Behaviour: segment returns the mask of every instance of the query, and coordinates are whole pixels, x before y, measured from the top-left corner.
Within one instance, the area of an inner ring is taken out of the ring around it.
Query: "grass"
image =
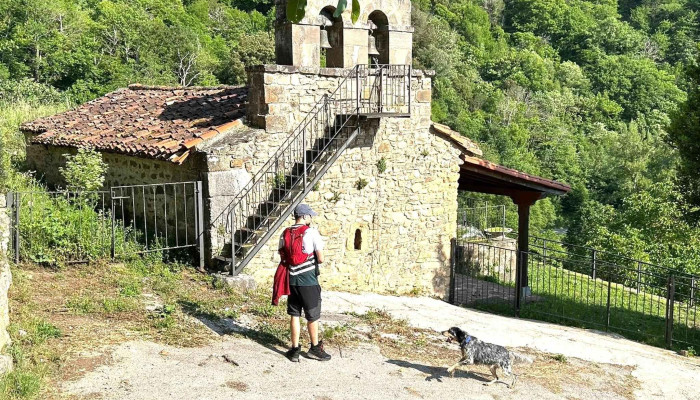
[[[666,312],[666,298],[646,292],[643,285],[639,293],[633,288],[599,279],[593,279],[587,275],[539,263],[531,263],[529,267],[529,282],[532,294],[521,307],[520,313],[521,317],[541,320],[585,328],[591,328],[615,332],[634,340],[657,346],[665,346]],[[689,344],[700,344],[700,315],[687,304],[675,302],[674,347],[683,347]],[[513,314],[513,305],[502,301],[479,303],[475,307],[489,311],[509,315]],[[490,276],[485,280],[494,281],[510,288],[514,287],[513,283],[502,282]],[[608,318],[608,287],[610,291],[610,309]]]
[[[13,101],[11,102],[0,102],[0,180],[1,186],[13,188],[17,181],[17,174],[15,173],[12,165],[25,159],[25,146],[23,134],[19,131],[19,127],[23,122],[33,120],[48,115],[52,115],[70,108],[70,104],[63,102],[59,102],[53,103],[49,102],[29,101]]]
[[[0,379],[0,398],[11,400],[29,400],[56,396],[50,383],[82,372],[71,371],[72,362],[84,351],[92,351],[105,345],[140,339],[184,347],[197,346],[207,343],[215,337],[196,317],[205,315],[214,318],[230,318],[239,316],[242,309],[249,307],[262,315],[279,317],[282,310],[269,311],[269,299],[261,293],[237,293],[226,287],[215,287],[212,278],[195,273],[179,264],[165,264],[155,252],[144,258],[138,257],[123,264],[97,263],[50,269],[33,264],[13,266],[13,285],[10,292],[11,325],[9,330],[13,343],[8,350],[14,360],[16,370]],[[281,323],[270,322],[260,328],[259,337],[278,342],[286,339],[287,331]],[[147,311],[146,306],[152,300],[161,304],[152,311]]]

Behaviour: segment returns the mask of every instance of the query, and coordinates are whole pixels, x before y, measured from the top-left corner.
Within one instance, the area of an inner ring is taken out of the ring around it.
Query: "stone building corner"
[[[5,354],[5,349],[10,343],[10,338],[7,332],[7,328],[9,325],[9,309],[8,292],[12,279],[9,262],[7,257],[8,247],[10,236],[10,219],[7,210],[7,204],[5,195],[3,193],[0,197],[0,375],[10,371],[12,368],[12,360],[11,356]]]

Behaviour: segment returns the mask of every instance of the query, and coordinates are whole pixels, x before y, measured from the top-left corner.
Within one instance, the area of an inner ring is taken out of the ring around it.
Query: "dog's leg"
[[[498,366],[494,364],[490,368],[490,370],[495,379],[492,380],[483,384],[486,386],[488,386],[500,380],[498,376],[497,371]]]
[[[454,373],[454,371],[458,366],[462,364],[463,360],[460,360],[460,361],[456,363],[447,369],[448,374],[449,372],[450,377],[453,377]]]

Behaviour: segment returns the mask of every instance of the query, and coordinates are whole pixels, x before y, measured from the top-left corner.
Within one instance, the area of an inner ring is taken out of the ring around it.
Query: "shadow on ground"
[[[277,347],[286,345],[278,337],[271,333],[264,331],[265,324],[258,328],[242,323],[230,318],[220,318],[219,316],[201,309],[197,303],[181,300],[177,302],[182,308],[185,313],[198,320],[215,333],[221,336],[236,334],[240,335],[254,341],[270,350],[282,355],[286,353]]]
[[[412,368],[427,375],[425,379],[427,381],[435,380],[439,382],[443,382],[443,378],[452,379],[447,371],[447,367],[437,367],[414,363],[402,360],[388,360],[385,362],[404,368]],[[456,370],[453,378],[457,378],[461,375],[477,380],[483,383],[489,382],[489,379],[470,371]]]

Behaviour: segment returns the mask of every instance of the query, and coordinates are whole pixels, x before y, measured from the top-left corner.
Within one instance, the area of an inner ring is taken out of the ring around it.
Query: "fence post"
[[[410,64],[408,67],[408,114],[411,114],[412,90],[412,70],[411,72],[412,67]]]
[[[303,187],[305,190],[307,183],[307,158],[306,153],[307,155],[306,148],[306,130],[304,127],[302,130],[302,147],[301,145],[303,156]],[[324,95],[324,100],[326,97],[326,95]]]
[[[203,212],[202,189],[202,181],[196,181],[197,203],[197,212],[196,216],[198,244],[199,256],[199,269],[203,270],[205,265],[204,244],[204,235]]]
[[[360,88],[359,81],[360,69],[358,64],[355,68],[356,90],[356,107],[357,113],[360,113]]]
[[[667,300],[666,317],[666,329],[665,333],[666,345],[669,350],[672,346],[673,336],[674,308],[675,294],[675,275],[670,275],[668,282]]]
[[[518,257],[518,262],[517,264],[521,266],[521,268],[518,268],[516,274],[516,282],[515,303],[515,316],[518,317],[520,316],[521,299],[522,291],[522,268],[524,258],[523,254],[525,253],[521,250],[519,248],[516,252],[516,257]]]
[[[606,333],[609,329],[610,323],[610,315],[611,317],[610,310],[611,289],[611,279],[610,272],[608,272],[608,283],[607,294],[606,315]]]
[[[641,273],[641,263],[639,260],[637,263],[637,293],[638,295],[640,291]]]
[[[115,246],[115,238],[116,234],[115,225],[115,203],[113,193],[111,192],[110,200],[111,206],[111,235],[110,256],[113,261],[116,255]],[[144,208],[145,206],[145,197],[144,199]],[[144,220],[146,218],[144,213]]]
[[[455,280],[456,276],[456,238],[451,238],[451,246],[450,269],[450,278],[449,299],[449,303],[454,304],[455,302],[455,296],[456,284]]]
[[[597,257],[597,253],[596,249],[592,249],[592,271],[591,276],[592,274],[592,279],[595,280],[596,278],[596,267]]]
[[[19,193],[13,193],[14,201],[13,199],[14,222],[14,254],[15,262],[17,265],[20,261],[20,216],[21,194]]]
[[[696,283],[694,275],[691,279],[690,296],[690,297],[689,303],[692,308],[695,304],[695,285]]]

